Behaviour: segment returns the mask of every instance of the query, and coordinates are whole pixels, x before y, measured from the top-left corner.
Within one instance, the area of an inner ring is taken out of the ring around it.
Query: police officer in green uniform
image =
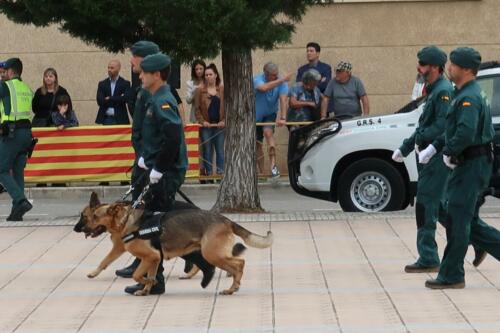
[[[141,132],[142,142],[142,155],[138,161],[138,166],[146,170],[149,174],[149,179],[152,195],[146,199],[145,210],[150,212],[159,211],[172,211],[175,201],[175,194],[184,181],[188,164],[187,151],[185,142],[182,122],[177,109],[177,104],[166,82],[169,75],[171,60],[166,54],[158,53],[145,57],[141,63],[142,72],[140,76],[144,88],[150,92],[151,97],[147,103]],[[159,294],[164,292],[163,267],[160,267],[156,275],[157,282],[151,291],[152,294]],[[133,294],[144,286],[138,284],[125,288],[126,293]]]
[[[25,213],[32,209],[32,205],[26,198],[24,194],[24,169],[26,165],[28,151],[30,148],[32,140],[31,125],[31,106],[33,95],[32,91],[28,85],[21,80],[21,76],[23,67],[20,59],[16,58],[11,58],[6,61],[4,66],[8,80],[0,82],[0,97],[1,101],[0,105],[1,129],[2,133],[0,139],[0,182],[5,188],[12,198],[12,210],[6,221],[22,221]]]
[[[404,140],[400,148],[393,153],[393,160],[397,162],[403,162],[403,158],[414,150],[419,153],[417,166],[418,172],[418,180],[416,200],[417,246],[419,257],[415,263],[405,266],[405,272],[409,273],[432,272],[438,272],[440,262],[435,239],[436,223],[442,202],[449,170],[444,164],[440,153],[430,156],[426,152],[434,149],[432,142],[443,133],[445,125],[445,116],[450,104],[453,88],[451,84],[443,75],[444,67],[448,58],[445,52],[435,46],[429,46],[420,50],[417,55],[418,60],[417,69],[418,73],[426,79],[426,90],[427,96],[424,109],[419,119],[418,126],[412,136]]]
[[[426,281],[425,286],[432,289],[459,288],[465,288],[464,269],[464,260],[469,242],[473,243],[500,261],[500,231],[488,225],[479,218],[480,199],[490,180],[492,169],[492,142],[494,135],[489,105],[475,78],[481,62],[481,56],[475,49],[463,47],[451,51],[450,58],[451,63],[448,68],[449,77],[455,83],[456,87],[450,107],[446,115],[446,120],[444,140],[442,138],[435,141],[437,151],[442,150],[444,162],[452,171],[448,181],[446,195],[448,202],[446,223],[447,243],[437,278]]]
[[[147,183],[146,170],[138,166],[137,163],[142,155],[143,148],[142,145],[142,128],[144,117],[146,113],[146,106],[151,96],[149,91],[139,86],[129,98],[129,107],[133,109],[132,134],[131,139],[135,154],[135,159],[132,171],[131,182],[133,187],[132,194],[132,200],[134,201],[138,198],[144,187]],[[139,41],[132,45],[130,49],[132,56],[130,61],[133,73],[140,74],[141,70],[140,64],[145,57],[159,52],[159,48],[157,44],[149,41]],[[136,258],[131,265],[121,269],[116,270],[116,275],[127,278],[132,277],[133,273],[140,263],[140,260]]]

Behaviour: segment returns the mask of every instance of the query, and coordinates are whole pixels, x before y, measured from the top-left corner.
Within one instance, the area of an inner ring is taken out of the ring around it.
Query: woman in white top
[[[204,74],[206,66],[205,62],[201,59],[197,59],[192,63],[191,70],[191,80],[186,82],[186,102],[191,105],[191,109],[189,117],[189,123],[195,123],[197,122],[195,114],[195,105],[194,105],[196,89],[203,85],[204,79]]]

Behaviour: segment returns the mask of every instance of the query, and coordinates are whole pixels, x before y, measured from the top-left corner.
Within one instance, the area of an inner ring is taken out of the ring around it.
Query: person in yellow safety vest
[[[31,122],[31,106],[33,95],[32,91],[28,85],[21,80],[21,76],[23,67],[21,60],[17,58],[11,58],[6,61],[4,65],[6,72],[7,80],[0,82],[0,121],[1,125],[0,148],[0,182],[5,188],[12,198],[12,210],[6,221],[22,221],[25,213],[32,209],[32,205],[26,198],[24,192],[24,169],[26,165],[28,152],[30,149],[32,141]]]

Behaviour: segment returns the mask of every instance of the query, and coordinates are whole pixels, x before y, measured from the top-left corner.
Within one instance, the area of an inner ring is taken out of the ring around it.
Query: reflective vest
[[[6,114],[3,103],[0,100],[0,108],[1,122],[10,121],[31,120],[31,116],[33,93],[28,85],[22,81],[17,78],[13,78],[15,79],[4,81],[8,88],[10,97],[10,102],[11,106],[9,115]]]

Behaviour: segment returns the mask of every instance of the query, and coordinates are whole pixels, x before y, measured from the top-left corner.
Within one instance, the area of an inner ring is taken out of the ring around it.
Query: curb
[[[129,188],[129,186],[117,185],[103,186],[99,185],[89,186],[84,185],[82,186],[58,187],[26,187],[25,191],[27,198],[32,199],[88,199],[91,192],[95,192],[104,200],[120,198],[124,195]],[[214,192],[219,188],[219,184],[192,184],[188,183],[182,185],[181,190],[188,196],[199,194],[200,192]],[[290,188],[290,184],[286,182],[281,181],[279,182],[275,182],[259,183],[258,186],[259,191],[277,190]],[[9,195],[5,194],[0,194],[0,199],[7,199]]]

